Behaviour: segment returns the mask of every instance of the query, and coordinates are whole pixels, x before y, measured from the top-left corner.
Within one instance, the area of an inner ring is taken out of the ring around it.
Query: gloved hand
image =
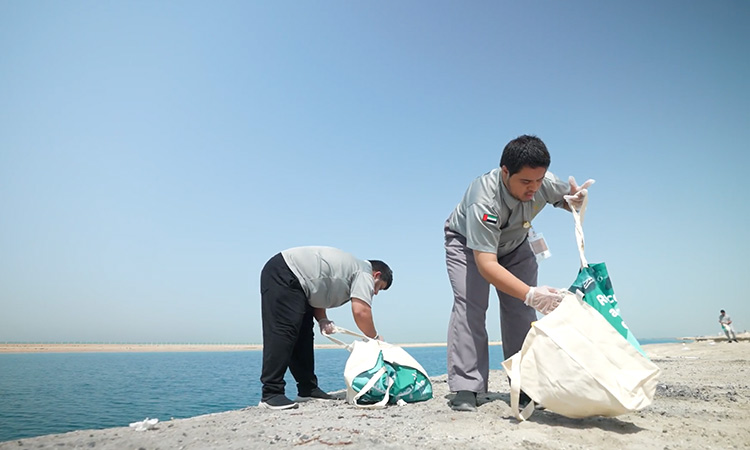
[[[531,287],[526,295],[525,304],[532,307],[536,310],[545,315],[553,311],[561,302],[563,298],[563,294],[559,291],[557,289],[546,286],[540,286],[536,287]]]
[[[577,210],[578,210],[583,206],[584,199],[587,195],[587,188],[596,182],[594,181],[596,180],[590,179],[585,182],[580,186],[578,186],[574,177],[570,175],[569,179],[570,189],[570,194],[564,196],[564,199],[569,202],[569,204]]]
[[[321,333],[325,335],[332,334],[333,334],[337,332],[337,328],[334,323],[333,321],[326,319],[322,319],[319,321],[319,325]]]

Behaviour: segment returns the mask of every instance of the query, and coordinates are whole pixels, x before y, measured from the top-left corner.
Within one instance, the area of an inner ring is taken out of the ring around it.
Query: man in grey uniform
[[[356,325],[367,337],[380,339],[374,324],[371,309],[373,297],[381,290],[387,290],[392,283],[392,271],[384,262],[377,260],[361,260],[346,252],[330,247],[296,247],[281,252],[270,259],[262,269],[260,282],[262,309],[263,347],[263,361],[261,374],[262,396],[259,407],[273,409],[297,408],[297,403],[286,397],[284,376],[288,367],[297,383],[298,401],[312,398],[327,399],[333,398],[318,387],[318,381],[314,372],[313,317],[318,321],[321,333],[329,334],[335,331],[332,321],[327,318],[326,309],[341,306],[350,301]]]
[[[537,285],[538,264],[527,240],[532,220],[547,203],[569,210],[566,199],[570,199],[574,206],[582,204],[592,179],[579,187],[571,176],[568,183],[561,181],[546,169],[550,166],[550,156],[544,143],[538,137],[525,135],[510,141],[504,149],[499,167],[479,177],[472,182],[461,201],[445,223],[445,244],[447,269],[454,295],[454,302],[449,324],[447,353],[449,389],[457,394],[451,401],[452,409],[462,411],[475,411],[477,406],[476,394],[487,392],[489,372],[488,338],[485,323],[490,284],[496,288],[500,303],[501,329],[504,357],[508,358],[519,351],[532,322],[536,320],[535,310],[547,315],[562,301],[562,294],[550,287]]]

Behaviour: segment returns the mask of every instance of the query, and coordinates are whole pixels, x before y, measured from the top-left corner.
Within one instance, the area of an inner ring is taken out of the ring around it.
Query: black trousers
[[[261,292],[263,338],[263,362],[261,374],[262,392],[262,402],[276,396],[285,394],[285,372],[289,369],[297,383],[298,394],[307,395],[319,384],[314,372],[313,325],[313,308],[309,305],[307,297],[299,281],[279,253],[270,259],[262,269],[260,282]]]

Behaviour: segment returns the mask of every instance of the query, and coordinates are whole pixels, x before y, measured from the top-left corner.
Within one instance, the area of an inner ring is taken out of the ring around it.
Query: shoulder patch
[[[493,215],[488,214],[484,214],[482,217],[482,221],[490,223],[495,224],[497,223],[498,217]]]

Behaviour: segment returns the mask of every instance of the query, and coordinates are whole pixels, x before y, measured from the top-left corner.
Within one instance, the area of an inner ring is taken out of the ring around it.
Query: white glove
[[[331,334],[335,334],[337,332],[337,328],[334,323],[333,321],[326,319],[322,319],[319,321],[319,325],[321,333],[325,335]]]
[[[553,311],[561,302],[563,298],[563,294],[559,291],[557,289],[546,286],[540,286],[536,287],[531,287],[526,295],[525,304],[546,315]]]
[[[596,182],[592,179],[587,180],[583,185],[579,186],[577,184],[574,177],[570,175],[569,179],[570,189],[570,194],[563,197],[573,207],[578,210],[583,206],[584,199],[587,195],[587,188]]]

